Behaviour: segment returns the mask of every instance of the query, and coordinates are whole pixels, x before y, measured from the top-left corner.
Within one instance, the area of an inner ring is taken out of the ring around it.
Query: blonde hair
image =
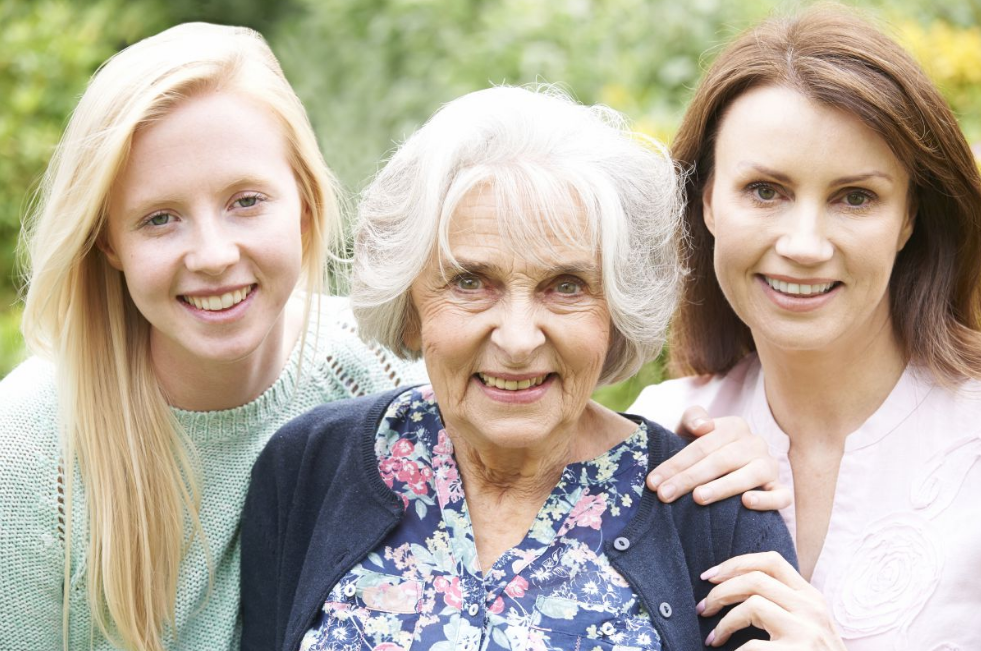
[[[151,366],[148,342],[150,326],[130,300],[121,273],[112,268],[96,244],[106,228],[107,198],[115,178],[126,162],[134,132],[162,117],[187,98],[201,92],[228,91],[257,102],[281,124],[309,225],[303,237],[303,283],[308,291],[305,318],[310,317],[312,300],[326,287],[326,259],[341,235],[334,179],[325,165],[306,113],[260,34],[248,29],[195,23],[174,27],[131,46],[108,60],[91,80],[50,163],[25,232],[29,282],[22,328],[31,350],[56,361],[62,433],[65,529],[65,592],[63,614],[64,646],[68,644],[73,469],[77,461],[83,479],[88,515],[89,540],[85,565],[91,614],[103,634],[127,648],[152,651],[163,649],[164,630],[174,624],[178,569],[188,544],[204,535],[198,516],[199,494],[194,448],[177,422],[158,385]]]

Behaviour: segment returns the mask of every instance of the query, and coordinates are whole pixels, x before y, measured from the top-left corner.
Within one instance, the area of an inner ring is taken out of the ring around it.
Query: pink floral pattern
[[[386,651],[480,649],[484,651],[552,651],[582,649],[661,651],[660,639],[632,586],[607,562],[603,545],[623,529],[635,512],[642,492],[647,463],[647,430],[641,425],[632,437],[596,459],[568,466],[524,539],[485,571],[480,568],[462,482],[453,455],[453,443],[443,426],[430,387],[405,392],[391,404],[380,426],[375,447],[381,479],[402,499],[407,511],[399,526],[364,560],[352,568],[332,589],[316,624],[308,631],[300,648],[304,651]]]

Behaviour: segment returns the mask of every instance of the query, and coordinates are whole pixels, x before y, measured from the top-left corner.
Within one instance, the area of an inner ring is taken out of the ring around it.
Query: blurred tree
[[[379,159],[443,103],[459,95],[495,83],[560,82],[584,102],[603,102],[628,113],[642,130],[669,139],[704,66],[733,35],[781,6],[774,0],[695,0],[682,4],[667,0],[571,0],[557,4],[528,0],[358,0],[295,0],[296,9],[268,34],[286,70],[308,108],[330,164],[350,187],[357,188],[375,171]],[[981,17],[974,1],[866,0],[860,4],[888,21],[918,26],[939,22],[952,32],[928,31],[922,39],[927,49],[946,42],[952,33],[963,39],[957,54],[961,69],[981,70],[981,50],[972,48],[971,28]],[[977,81],[950,77],[949,96],[969,123],[981,123]]]
[[[348,185],[358,187],[375,169],[380,158],[443,103],[459,95],[495,83],[560,82],[584,102],[603,101],[626,111],[642,124],[674,126],[691,85],[700,75],[699,61],[705,49],[725,41],[735,31],[727,25],[744,25],[764,14],[773,1],[755,0],[733,3],[722,0],[694,0],[683,5],[667,0],[572,0],[560,3],[544,3],[531,0],[459,0],[451,3],[427,0],[297,0],[303,10],[276,26],[271,40],[317,127],[328,161]]]
[[[0,368],[0,378],[10,367],[17,345],[15,313],[5,310],[15,300],[14,265],[16,235],[31,192],[87,79],[103,60],[126,45],[178,22],[197,20],[253,26],[267,36],[310,113],[328,161],[350,188],[358,189],[377,168],[378,162],[440,105],[461,94],[495,83],[559,82],[584,102],[601,102],[628,113],[642,130],[669,141],[702,69],[731,36],[772,11],[809,2],[698,0],[569,0],[553,3],[530,0],[94,0],[82,4],[66,0],[0,0],[0,217]],[[963,127],[981,153],[981,0],[850,0],[885,18],[934,76],[961,118]]]

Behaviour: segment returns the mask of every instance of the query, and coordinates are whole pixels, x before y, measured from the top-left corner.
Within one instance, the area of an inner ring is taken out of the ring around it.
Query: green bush
[[[266,35],[308,109],[328,161],[350,189],[359,189],[387,153],[444,102],[492,83],[558,82],[584,102],[602,102],[629,114],[639,129],[668,140],[704,67],[732,35],[771,12],[801,4],[766,0],[690,0],[576,0],[564,3],[517,0],[97,0],[81,3],[64,0],[0,0],[0,213],[0,296],[15,295],[16,237],[32,191],[88,78],[103,60],[126,45],[180,21],[197,20],[250,25]],[[931,0],[855,0],[893,25],[898,36],[920,57],[953,106],[966,133],[981,153],[981,3]],[[658,377],[661,370],[645,372],[639,379],[598,393],[619,407],[638,385]],[[15,323],[19,313],[0,308],[5,346],[18,350]]]

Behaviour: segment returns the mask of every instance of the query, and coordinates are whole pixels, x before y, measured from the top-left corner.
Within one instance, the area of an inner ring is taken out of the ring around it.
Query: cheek
[[[576,375],[586,382],[596,382],[608,355],[612,328],[608,310],[599,307],[581,314],[569,315],[561,318],[549,328],[555,346],[565,365],[579,371]]]
[[[455,371],[464,372],[473,364],[469,361],[476,356],[482,339],[479,315],[470,314],[442,301],[435,301],[422,304],[419,309],[421,340],[423,355],[428,362],[438,367],[437,371],[445,375]]]
[[[720,239],[716,238],[715,242],[713,262],[714,262],[714,269],[718,283],[726,296],[730,297],[732,286],[732,276],[735,275],[738,264],[738,247],[730,247],[731,242],[725,238]]]

